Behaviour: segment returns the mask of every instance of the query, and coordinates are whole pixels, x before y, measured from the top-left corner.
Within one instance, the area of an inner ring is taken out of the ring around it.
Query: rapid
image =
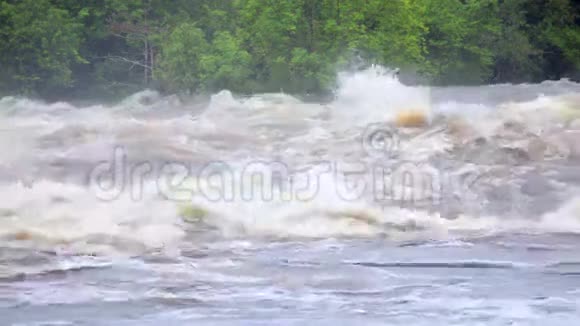
[[[580,84],[565,80],[532,84],[467,87],[424,87],[403,85],[392,71],[378,66],[341,75],[333,99],[313,101],[282,94],[237,95],[225,90],[207,97],[164,96],[148,89],[114,104],[46,103],[25,98],[0,97],[0,322],[4,325],[252,325],[339,324],[386,325],[578,325],[580,315]]]

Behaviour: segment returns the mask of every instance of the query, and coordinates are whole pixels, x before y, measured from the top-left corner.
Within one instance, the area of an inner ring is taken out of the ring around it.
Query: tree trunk
[[[144,42],[144,80],[145,86],[147,86],[149,81],[149,72],[147,67],[149,67],[150,66],[149,61],[149,44],[147,38],[148,37],[145,37]]]
[[[340,0],[336,0],[337,16],[337,25],[341,26],[341,11]]]
[[[150,62],[149,66],[150,68],[150,78],[151,80],[155,80],[154,70],[155,64],[155,56],[154,49],[151,45],[149,48],[150,52],[149,56]]]

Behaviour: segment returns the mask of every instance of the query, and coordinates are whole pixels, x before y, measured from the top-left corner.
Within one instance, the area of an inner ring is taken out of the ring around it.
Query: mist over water
[[[578,245],[580,230],[580,85],[566,80],[534,84],[436,88],[404,86],[387,68],[375,67],[361,72],[341,74],[333,101],[323,103],[308,102],[286,94],[259,94],[243,97],[225,90],[205,100],[181,98],[144,90],[114,105],[75,106],[68,103],[45,103],[23,98],[0,98],[0,314],[8,324],[31,325],[40,322],[140,325],[167,322],[174,324],[266,324],[274,318],[287,325],[316,318],[321,325],[337,323],[438,325],[577,324],[580,311]],[[404,126],[418,115],[422,117],[422,127]]]

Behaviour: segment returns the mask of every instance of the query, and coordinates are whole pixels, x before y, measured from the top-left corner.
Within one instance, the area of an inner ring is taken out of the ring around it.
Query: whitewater
[[[0,97],[0,325],[223,325],[578,325],[580,314],[580,84],[567,80],[530,84],[463,87],[405,86],[390,70],[374,66],[364,71],[341,73],[333,97],[315,102],[280,93],[243,96],[225,90],[206,97],[167,96],[148,89],[114,104],[49,103],[20,97]]]

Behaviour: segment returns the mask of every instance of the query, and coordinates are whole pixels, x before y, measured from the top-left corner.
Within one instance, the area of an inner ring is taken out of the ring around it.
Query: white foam
[[[203,160],[207,157],[226,160],[238,153],[240,158],[226,163],[239,171],[250,162],[285,155],[298,163],[288,169],[316,165],[316,160],[323,159],[340,163],[347,161],[363,162],[360,137],[368,123],[389,121],[401,110],[424,110],[430,115],[459,116],[486,138],[493,138],[506,120],[523,124],[529,131],[542,137],[547,124],[561,125],[565,119],[558,112],[577,110],[574,95],[545,95],[526,102],[507,102],[497,107],[485,103],[468,104],[452,98],[433,105],[429,88],[405,86],[387,68],[375,67],[359,72],[341,74],[335,99],[329,104],[304,103],[287,94],[263,94],[247,97],[239,97],[226,90],[212,96],[206,109],[190,119],[191,110],[183,103],[150,90],[140,92],[114,105],[97,105],[80,108],[68,103],[48,103],[22,98],[7,97],[0,99],[0,149],[4,152],[0,159],[0,173],[7,168],[21,179],[34,170],[36,160],[65,159],[95,164],[112,156],[109,152],[118,143],[141,155],[138,159],[182,159]],[[209,215],[202,221],[229,235],[287,237],[387,236],[394,239],[450,238],[462,232],[484,233],[529,228],[542,232],[579,230],[576,200],[538,221],[505,219],[464,215],[450,222],[436,214],[422,209],[405,209],[373,202],[372,198],[352,196],[336,176],[320,178],[316,195],[304,201],[296,198],[268,200],[256,198],[215,201],[203,196],[191,198],[192,205],[203,208]],[[88,251],[111,252],[160,249],[178,246],[185,232],[180,222],[177,203],[152,196],[157,189],[149,189],[146,196],[138,202],[124,196],[112,202],[100,202],[91,190],[63,182],[37,181],[31,187],[10,181],[0,184],[1,241],[47,249],[63,246],[72,251]],[[424,161],[436,154],[444,154],[454,149],[455,144],[443,131],[401,142],[399,160]],[[487,88],[504,91],[549,88],[571,88],[571,82],[518,86],[504,85]],[[170,117],[154,115],[161,111],[180,105],[183,110]],[[559,136],[553,133],[543,139],[556,144]],[[242,180],[234,184],[234,191],[240,191],[240,185],[254,181]],[[401,188],[396,191],[415,191],[415,187]],[[437,194],[429,194],[423,199],[430,200]],[[48,146],[47,139],[58,144]]]
[[[390,70],[379,66],[374,66],[366,70],[353,73],[343,73],[339,75],[339,86],[336,92],[336,97],[332,105],[334,110],[333,114],[340,118],[338,123],[359,124],[364,125],[373,122],[384,122],[392,120],[397,112],[411,109],[425,112],[427,116],[431,117],[431,101],[429,88],[404,86]]]
[[[0,203],[0,236],[1,242],[19,246],[30,246],[47,250],[58,248],[64,252],[99,253],[132,253],[150,250],[173,250],[184,234],[173,203],[159,201],[152,197],[148,197],[141,201],[134,201],[125,196],[109,202],[101,201],[88,189],[72,185],[45,181],[39,181],[30,187],[14,184],[0,186],[0,195],[3,199]]]

